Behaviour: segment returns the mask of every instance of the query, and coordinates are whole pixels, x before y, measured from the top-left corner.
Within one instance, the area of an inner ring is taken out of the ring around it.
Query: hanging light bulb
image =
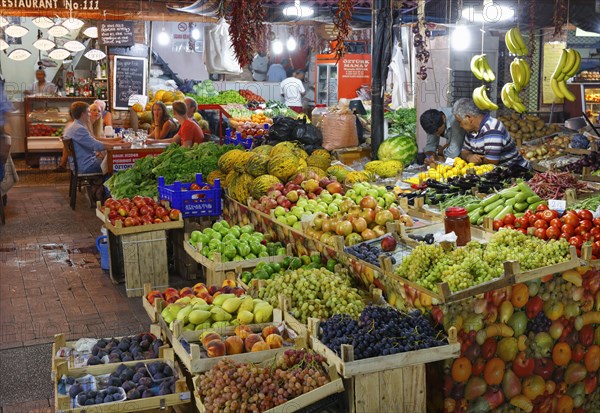
[[[299,0],[295,0],[293,5],[288,6],[283,9],[283,14],[288,17],[309,17],[313,15],[314,11],[312,8],[305,6],[301,6]]]
[[[30,30],[20,25],[11,25],[4,30],[7,35],[15,38],[19,38],[25,36],[29,31]]]
[[[5,49],[9,48],[9,45],[4,39],[0,38],[0,51],[7,50]]]
[[[274,42],[273,40],[272,47],[273,53],[277,55],[282,53],[283,51],[283,43],[279,40],[275,40]]]
[[[69,51],[74,52],[81,52],[79,51],[85,50],[86,46],[80,42],[75,40],[72,40],[65,43],[63,47]]]
[[[103,60],[106,56],[106,55],[103,51],[96,49],[92,49],[87,52],[83,55],[88,59],[94,61]]]
[[[44,29],[52,27],[54,25],[54,21],[51,19],[47,17],[37,17],[32,20],[33,24],[40,28]]]
[[[16,61],[21,61],[25,60],[31,56],[31,52],[27,50],[22,48],[12,50],[8,55],[8,59],[9,58]]]
[[[50,50],[56,46],[56,44],[50,40],[49,39],[39,38],[33,44],[34,47],[39,50],[46,51]]]
[[[200,38],[200,33],[199,29],[195,28],[194,28],[191,33],[191,36],[193,40],[199,40]]]
[[[170,41],[170,37],[166,30],[164,26],[161,30],[161,31],[158,36],[158,43],[163,46],[164,46],[168,45]]]
[[[84,25],[84,22],[76,18],[69,18],[62,23],[63,26],[70,30],[76,30],[80,28]]]
[[[292,36],[290,36],[287,41],[286,44],[287,48],[289,51],[293,51],[296,49],[297,45],[297,43],[294,37]]]
[[[54,25],[56,26],[52,26],[48,31],[48,34],[54,37],[61,37],[66,36],[69,32],[69,30],[65,27],[61,25]]]
[[[92,38],[98,38],[98,30],[96,26],[91,26],[87,28],[86,28],[83,33],[86,36]]]
[[[51,51],[48,56],[52,59],[57,60],[63,60],[70,56],[72,54],[67,50],[62,48],[58,48]]]

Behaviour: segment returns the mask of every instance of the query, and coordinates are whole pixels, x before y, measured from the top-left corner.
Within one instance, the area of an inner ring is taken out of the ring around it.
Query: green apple
[[[326,213],[328,208],[327,206],[317,205],[314,212]]]
[[[191,232],[190,237],[191,242],[196,243],[200,242],[200,238],[202,234],[200,231],[199,231],[196,230]]]
[[[372,188],[372,189],[367,190],[367,195],[369,195],[375,198],[379,197],[378,196],[378,192],[377,189]]]
[[[319,196],[319,197],[324,203],[329,204],[333,201],[333,197],[328,191],[324,190],[324,192],[323,190]]]
[[[382,198],[376,198],[378,205],[383,208],[384,206],[385,208],[385,200]]]
[[[355,195],[356,195],[356,191],[353,189],[349,189],[351,190],[346,191],[346,196],[350,197],[350,198],[354,199]]]
[[[292,227],[297,230],[302,230],[302,226],[301,222],[297,222],[293,224]]]
[[[383,194],[383,198],[385,201],[387,203],[385,204],[390,206],[395,202],[396,198],[394,194],[389,192],[385,192],[387,193]]]
[[[337,193],[336,194],[335,193],[333,197],[334,199],[335,200],[339,200],[337,199],[341,200],[343,199],[343,195],[338,193]]]
[[[275,217],[279,217],[284,215],[286,212],[285,208],[281,207],[283,206],[279,206],[274,209],[274,213]]]
[[[378,192],[378,196],[382,196],[386,194],[387,193],[387,189],[385,187],[381,186],[380,186],[376,188]]]
[[[297,222],[298,222],[298,217],[292,214],[290,216],[289,214],[286,218],[287,225],[292,226]]]
[[[327,209],[327,214],[331,216],[340,211],[337,205],[333,204],[331,204]]]
[[[308,201],[306,198],[301,198],[297,201],[296,205],[300,207],[305,207],[307,205]]]
[[[301,220],[302,216],[306,213],[303,208],[302,210],[297,210],[292,213],[292,215],[294,215],[299,219],[297,220]]]

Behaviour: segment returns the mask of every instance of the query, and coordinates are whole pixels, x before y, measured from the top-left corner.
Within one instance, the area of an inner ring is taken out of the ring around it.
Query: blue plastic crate
[[[225,139],[225,143],[228,144],[243,145],[246,149],[250,149],[252,147],[253,141],[252,139],[236,138],[226,137]]]
[[[182,183],[177,181],[170,185],[165,185],[163,176],[158,178],[158,191],[160,199],[169,201],[172,208],[180,210],[183,218],[203,216],[219,216],[222,212],[221,193],[220,179],[215,179],[214,185],[210,185],[203,182],[202,178],[202,174],[196,174],[196,183],[202,187],[208,185],[212,189],[190,190],[191,183]]]

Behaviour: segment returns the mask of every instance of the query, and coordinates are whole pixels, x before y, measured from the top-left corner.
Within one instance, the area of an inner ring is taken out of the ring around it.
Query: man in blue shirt
[[[287,74],[283,66],[279,63],[275,63],[271,64],[267,73],[267,76],[268,82],[275,82],[279,83],[285,79],[287,78]]]
[[[452,108],[442,108],[441,110],[431,109],[424,112],[420,117],[420,124],[427,134],[427,141],[424,150],[427,157],[425,161],[428,164],[438,162],[444,162],[446,158],[455,158],[460,156],[466,132],[455,119],[452,113]],[[440,138],[442,137],[446,140],[446,144],[440,147]]]

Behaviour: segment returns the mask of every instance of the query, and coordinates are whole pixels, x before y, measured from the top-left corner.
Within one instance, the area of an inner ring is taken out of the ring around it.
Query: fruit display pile
[[[321,356],[305,350],[293,350],[289,349],[280,355],[272,366],[263,367],[247,363],[239,363],[223,360],[206,373],[200,375],[198,381],[199,395],[207,412],[212,413],[227,411],[244,413],[251,412],[261,412],[283,404],[330,382],[325,363],[325,359]]]
[[[246,225],[241,227],[237,225],[230,226],[225,220],[215,222],[210,228],[205,228],[202,232],[198,231],[193,231],[190,235],[189,243],[203,255],[211,260],[214,260],[214,253],[220,253],[222,262],[249,260],[252,259],[286,254],[286,250],[280,242],[273,243],[266,241],[263,234],[255,231],[251,225]]]
[[[416,310],[409,313],[403,313],[393,308],[369,305],[361,313],[358,320],[345,314],[337,314],[320,324],[320,331],[319,340],[337,354],[341,354],[341,344],[349,344],[353,346],[355,360],[394,354],[440,346],[448,343],[444,341],[442,331],[434,328],[431,322],[420,311]]]
[[[257,352],[294,345],[289,339],[285,341],[277,326],[273,325],[264,327],[259,333],[254,333],[252,329],[247,325],[237,325],[234,330],[234,334],[224,337],[215,331],[211,330],[204,331],[200,337],[203,349],[201,356],[210,358],[253,352]]]
[[[44,124],[31,124],[29,127],[29,132],[31,136],[53,136],[58,137],[62,136],[63,131],[65,127],[56,127]]]
[[[149,333],[141,333],[134,336],[123,337],[120,339],[112,338],[109,340],[102,339],[97,341],[92,348],[91,356],[87,359],[87,365],[98,365],[104,362],[106,356],[109,363],[115,363],[158,358],[159,354],[159,349],[163,344],[162,340]]]
[[[409,256],[405,258],[395,270],[396,274],[420,285],[430,290],[436,290],[438,282],[447,282],[452,291],[458,291],[474,286],[501,276],[504,272],[503,265],[504,261],[509,260],[519,261],[522,271],[526,271],[563,262],[569,260],[569,243],[564,239],[544,241],[534,237],[530,237],[517,231],[504,230],[495,234],[486,245],[475,241],[470,241],[464,248],[456,248],[446,251],[439,245],[418,245]]]
[[[568,147],[571,141],[571,137],[568,135],[564,135],[551,138],[544,139],[544,142],[538,145],[523,145],[519,151],[528,161],[537,161],[559,156],[565,154],[564,150]]]
[[[398,244],[395,238],[390,235],[385,235],[380,241],[376,240],[372,242],[365,242],[346,248],[345,251],[350,254],[377,267],[381,265],[379,261],[379,257],[382,256],[390,257],[392,264],[396,264],[397,261],[394,255],[398,254],[403,255],[408,255],[410,252],[410,248],[403,244]]]
[[[228,279],[224,281],[222,286],[213,285],[208,287],[202,282],[197,283],[192,287],[184,287],[178,291],[176,288],[169,287],[162,292],[159,290],[153,290],[148,293],[146,297],[150,304],[154,305],[155,300],[160,299],[164,300],[169,304],[174,303],[181,299],[188,297],[192,298],[195,297],[201,298],[209,304],[212,304],[213,299],[219,294],[234,294],[239,297],[244,294],[244,288],[235,285],[237,284],[232,280]],[[189,303],[188,298],[183,301]]]
[[[478,165],[466,162],[460,158],[454,158],[454,163],[452,166],[440,163],[435,166],[428,169],[427,172],[422,172],[413,177],[406,179],[405,182],[418,185],[422,182],[430,178],[436,180],[445,180],[452,177],[460,176],[464,176],[473,171],[477,175],[482,175],[493,170],[495,166],[490,164]]]
[[[540,118],[534,115],[527,115],[523,117],[516,113],[512,113],[510,116],[504,115],[498,116],[498,118],[505,126],[514,138],[518,138],[525,141],[528,140],[544,137],[560,131],[560,124],[547,124]]]
[[[250,285],[251,279],[257,279],[261,280],[272,279],[288,270],[295,270],[300,268],[307,269],[316,269],[324,267],[333,272],[338,261],[331,259],[327,260],[324,264],[322,261],[320,253],[314,253],[310,256],[306,255],[299,257],[285,257],[281,263],[269,263],[261,262],[251,271],[245,271],[240,274],[240,278],[246,285]]]
[[[104,213],[105,209],[109,209],[108,218],[113,226],[118,222],[122,222],[124,227],[129,227],[143,225],[159,224],[161,223],[180,220],[181,212],[177,209],[168,207],[156,202],[152,198],[136,195],[131,200],[128,198],[118,199],[108,198],[101,207],[101,211]]]
[[[449,306],[442,311],[438,308],[432,312],[444,325],[457,327],[461,350],[460,357],[446,362],[444,390],[446,411],[471,411],[577,412],[582,413],[600,411],[600,393],[598,389],[598,373],[600,366],[600,273],[586,266],[578,269],[493,291]]]
[[[360,291],[350,285],[350,279],[343,275],[332,272],[324,268],[319,269],[302,269],[287,271],[282,275],[270,280],[265,280],[265,285],[259,289],[256,295],[274,306],[278,306],[279,295],[283,294],[291,299],[291,307],[287,310],[301,322],[305,323],[309,317],[325,319],[339,313],[344,313],[357,317],[364,307]]]

